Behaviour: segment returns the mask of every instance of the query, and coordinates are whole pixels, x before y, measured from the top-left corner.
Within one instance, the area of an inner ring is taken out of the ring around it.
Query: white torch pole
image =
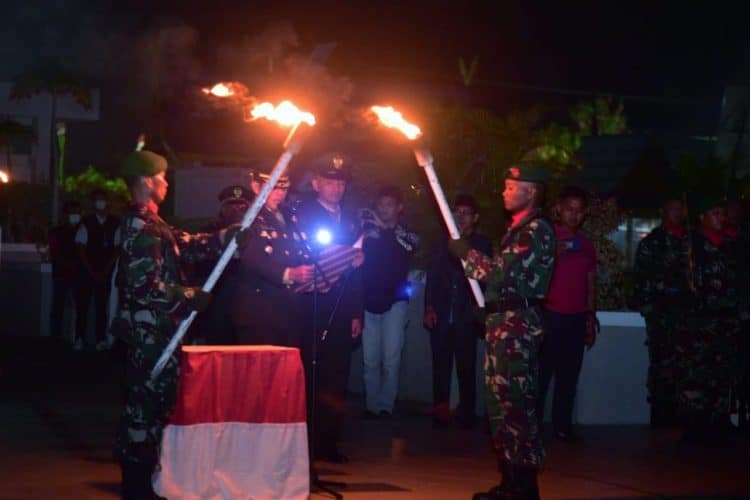
[[[424,169],[430,185],[450,235],[452,239],[459,239],[461,235],[455,222],[452,212],[446,199],[441,185],[435,172],[433,164],[434,160],[431,154],[428,150],[415,148],[414,153],[418,164]],[[485,308],[485,299],[477,280],[472,278],[466,277],[469,283],[477,305],[481,308]],[[465,261],[461,261],[465,266]]]
[[[241,224],[241,230],[248,228],[253,222],[293,157],[299,152],[303,141],[300,137],[295,137],[295,133],[300,124],[296,124],[291,130],[284,144],[285,149],[277,161],[267,181],[260,192],[244,215]],[[189,327],[196,316],[198,311],[192,311],[189,316],[182,321],[177,330],[155,365],[151,372],[151,381],[155,380],[160,374],[175,350],[180,344]],[[236,251],[238,247],[236,238],[232,238],[201,289],[206,292],[210,292],[213,288]]]

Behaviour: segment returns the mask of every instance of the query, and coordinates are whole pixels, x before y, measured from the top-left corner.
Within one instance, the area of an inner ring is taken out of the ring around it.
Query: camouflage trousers
[[[663,408],[673,408],[677,403],[677,382],[678,374],[676,340],[677,331],[680,326],[681,319],[677,315],[655,313],[646,318],[647,337],[646,342],[649,354],[649,363],[647,383],[649,403],[654,407]]]
[[[738,361],[739,320],[730,316],[715,315],[710,317],[691,317],[688,326],[679,330],[677,344],[680,369],[680,378],[678,384],[678,393],[680,412],[685,418],[706,417],[715,417],[722,418],[729,415],[731,389],[737,373]]]
[[[542,339],[541,320],[536,310],[527,310],[521,314],[505,313],[504,317],[496,314],[488,317],[486,335],[488,344],[485,359],[485,380],[486,400],[494,446],[501,460],[513,464],[540,467],[544,459],[539,420],[536,413],[538,390],[539,352]]]
[[[145,341],[137,345],[129,345],[126,362],[126,399],[124,408],[120,418],[114,453],[116,459],[122,463],[141,463],[153,466],[157,463],[162,434],[167,419],[174,407],[178,374],[178,364],[174,355],[169,361],[160,375],[152,384],[149,380],[151,371],[167,343],[147,334],[141,337]]]

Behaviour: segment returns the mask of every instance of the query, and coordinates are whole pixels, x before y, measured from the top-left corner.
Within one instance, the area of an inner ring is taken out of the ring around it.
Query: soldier
[[[129,154],[122,163],[122,176],[126,179],[133,201],[124,216],[122,224],[122,244],[117,270],[116,283],[119,290],[119,306],[111,327],[112,334],[127,345],[126,374],[126,400],[119,426],[114,455],[121,465],[123,499],[146,499],[155,497],[151,484],[151,477],[157,462],[163,428],[174,403],[178,366],[177,355],[172,356],[160,376],[153,382],[149,380],[150,372],[175,331],[179,322],[194,310],[202,311],[208,303],[210,295],[199,288],[184,286],[179,267],[180,259],[194,259],[213,258],[218,255],[227,233],[190,235],[173,229],[158,216],[158,208],[166,196],[168,184],[165,178],[167,159],[148,151],[137,151]]]
[[[314,335],[305,335],[306,342],[302,349],[308,384],[308,401],[310,405],[315,401],[316,408],[309,407],[310,415],[314,417],[315,425],[311,432],[315,437],[315,458],[336,463],[346,463],[348,459],[338,448],[342,420],[347,411],[346,393],[348,382],[353,341],[361,335],[363,316],[363,297],[360,270],[356,269],[342,276],[327,293],[315,293],[307,294],[304,307],[309,328],[315,328]],[[353,245],[359,236],[360,224],[356,212],[345,210],[341,205],[349,177],[344,168],[343,159],[336,157],[332,164],[322,166],[316,170],[312,182],[316,197],[301,203],[297,210],[300,229],[306,233],[314,247],[319,235],[325,234],[333,244]],[[312,354],[314,348],[316,352],[316,387],[312,387]],[[361,260],[355,264],[361,265]]]
[[[540,206],[547,177],[545,168],[537,165],[518,165],[508,168],[503,195],[505,208],[512,215],[512,222],[495,256],[491,257],[471,248],[469,242],[463,238],[451,241],[449,247],[454,255],[466,259],[466,275],[487,282],[486,297],[487,301],[486,338],[488,344],[485,365],[486,396],[492,435],[502,471],[502,483],[483,493],[474,494],[474,500],[509,498],[538,498],[537,472],[544,458],[539,419],[536,413],[538,390],[538,356],[543,333],[541,308],[552,274],[555,258],[555,234],[551,223],[542,216]]]
[[[224,272],[212,291],[214,298],[204,313],[198,316],[193,324],[199,338],[209,344],[218,345],[232,345],[237,343],[235,326],[232,320],[233,303],[237,294],[239,277],[239,262],[238,258],[233,258],[228,264]],[[218,216],[209,224],[201,229],[201,232],[215,232],[241,222],[244,215],[250,206],[252,199],[251,191],[246,187],[238,185],[229,185],[219,193],[218,198],[221,205]],[[215,266],[216,260],[194,263],[194,275],[190,281],[197,283],[204,283],[207,279]]]
[[[750,234],[742,225],[743,208],[742,204],[743,198],[736,184],[732,182],[729,187],[727,202],[727,223],[724,230],[724,234],[733,266],[737,273],[738,277],[741,311],[741,330],[738,353],[739,359],[737,367],[738,371],[735,377],[734,400],[739,418],[739,424],[741,428],[746,429],[748,425],[748,418],[750,411]]]
[[[678,326],[684,322],[685,315],[689,309],[691,294],[688,283],[688,258],[689,236],[685,226],[686,209],[683,201],[675,194],[665,200],[662,210],[661,225],[657,227],[639,243],[636,254],[635,267],[637,278],[635,295],[640,311],[646,322],[648,351],[650,360],[647,383],[651,408],[651,426],[658,427],[673,425],[676,421],[677,406],[675,333]]]
[[[313,266],[305,263],[309,257],[306,253],[299,234],[295,230],[293,216],[282,211],[282,205],[287,195],[290,184],[288,176],[281,176],[251,227],[252,236],[241,253],[238,273],[237,288],[233,302],[232,319],[236,329],[239,344],[259,345],[263,344],[300,347],[302,335],[306,333],[300,327],[302,320],[302,296],[291,289],[293,285],[309,282],[313,275]],[[251,189],[257,195],[269,178],[267,174],[260,172],[252,172]],[[255,311],[265,311],[267,314],[256,314]]]
[[[689,444],[712,444],[724,442],[728,437],[726,433],[726,422],[729,411],[732,376],[736,367],[737,343],[739,339],[739,308],[737,275],[731,263],[731,257],[723,236],[726,220],[725,198],[717,194],[704,194],[695,206],[699,215],[699,227],[692,238],[694,265],[692,276],[696,295],[695,305],[691,314],[688,328],[682,330],[678,342],[679,354],[682,365],[679,389],[680,408],[687,425],[684,441]]]

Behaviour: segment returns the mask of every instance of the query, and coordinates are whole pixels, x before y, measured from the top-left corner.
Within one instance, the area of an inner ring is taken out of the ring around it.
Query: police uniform
[[[186,287],[180,269],[180,260],[196,260],[215,257],[222,250],[218,235],[201,234],[193,235],[174,230],[159,216],[153,203],[144,204],[133,203],[124,215],[122,225],[122,240],[116,282],[119,293],[119,304],[111,326],[112,334],[127,345],[126,366],[126,400],[118,428],[114,455],[122,467],[123,481],[123,498],[130,499],[152,498],[151,477],[157,463],[163,428],[174,404],[178,369],[177,354],[171,357],[160,376],[154,381],[150,381],[150,372],[174,333],[179,322],[195,310],[203,310],[207,304],[209,295],[198,288]],[[149,177],[165,171],[167,167],[166,159],[148,151],[132,152],[123,162],[122,175],[127,178]]]
[[[238,258],[232,258],[228,264],[212,291],[214,298],[205,312],[197,317],[192,327],[197,331],[197,336],[205,340],[206,344],[221,345],[232,345],[237,343],[235,325],[232,319],[232,305],[237,294],[240,278],[238,273],[239,269],[239,262]],[[219,214],[210,224],[200,230],[204,232],[212,232],[227,228],[231,225],[240,223],[243,216],[250,206],[252,199],[252,193],[247,187],[238,185],[230,185],[221,190],[218,196],[221,207]],[[204,283],[207,279],[215,266],[219,259],[196,263],[194,283]]]
[[[310,332],[305,332],[302,352],[308,384],[308,414],[312,415],[311,405],[314,399],[316,403],[315,422],[315,452],[316,458],[339,462],[346,461],[346,457],[339,453],[338,444],[343,417],[347,412],[346,394],[349,377],[350,362],[353,343],[351,335],[352,319],[363,319],[363,297],[360,268],[346,272],[327,293],[307,293],[304,302],[305,323]],[[337,214],[328,210],[316,199],[308,199],[300,204],[296,211],[299,227],[307,234],[313,255],[321,249],[316,242],[316,236],[323,229],[331,234],[331,243],[352,246],[360,235],[360,223],[356,212],[343,209]],[[316,176],[329,179],[348,180],[348,175],[339,161],[317,169]],[[317,352],[316,388],[312,387],[312,359],[313,347]]]
[[[290,269],[307,263],[308,256],[303,245],[302,236],[296,229],[294,216],[281,210],[272,211],[266,204],[258,214],[251,227],[251,234],[241,253],[237,273],[237,287],[232,304],[232,320],[235,326],[239,344],[256,345],[273,345],[300,347],[302,331],[302,295],[294,292],[294,283],[288,276]],[[290,186],[288,177],[282,176],[275,187],[286,189]],[[267,182],[267,175],[255,171],[254,179],[260,182]]]
[[[488,345],[485,360],[485,377],[487,406],[493,440],[503,471],[503,484],[488,492],[475,495],[475,499],[501,498],[501,491],[509,491],[527,498],[537,498],[536,473],[544,458],[540,426],[541,417],[536,414],[538,391],[539,351],[543,335],[541,306],[551,279],[555,257],[555,236],[552,224],[542,216],[541,210],[534,208],[525,217],[510,228],[501,241],[499,251],[492,257],[470,248],[469,243],[462,239],[450,241],[449,246],[454,254],[465,259],[467,276],[486,282],[487,317],[485,324],[485,337]],[[505,179],[543,184],[548,176],[543,167],[534,165],[518,165],[509,168]]]

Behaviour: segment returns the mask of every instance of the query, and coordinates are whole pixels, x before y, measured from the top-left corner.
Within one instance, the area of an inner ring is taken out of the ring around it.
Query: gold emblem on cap
[[[520,176],[520,171],[518,167],[510,167],[509,169],[509,173],[512,178],[519,178]]]
[[[336,154],[338,155],[334,155],[332,159],[333,165],[335,169],[340,170],[343,168],[344,160],[343,156]]]
[[[241,198],[243,193],[242,188],[238,186],[233,189],[233,194],[235,198]]]

